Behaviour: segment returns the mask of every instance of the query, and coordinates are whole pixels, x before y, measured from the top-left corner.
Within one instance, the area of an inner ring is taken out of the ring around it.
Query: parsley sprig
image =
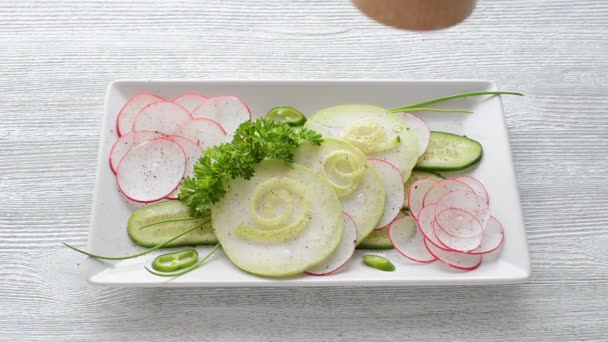
[[[239,178],[250,179],[254,174],[255,165],[266,159],[277,159],[291,164],[294,160],[293,150],[305,142],[319,146],[323,141],[321,135],[315,132],[304,128],[297,130],[291,127],[287,123],[261,118],[254,121],[241,124],[236,131],[232,141],[205,150],[202,156],[195,164],[192,177],[187,177],[182,185],[179,197],[189,208],[191,216],[196,217],[207,216],[212,206],[226,195],[225,182],[231,179]]]

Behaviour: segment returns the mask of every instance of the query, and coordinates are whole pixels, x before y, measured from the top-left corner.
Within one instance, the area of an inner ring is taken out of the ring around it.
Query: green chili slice
[[[188,267],[183,269],[178,272],[157,272],[148,268],[144,266],[144,268],[150,273],[162,277],[177,277],[188,273],[198,268],[206,262],[221,246],[219,242],[210,252],[196,263]]]
[[[396,267],[387,259],[383,257],[376,255],[366,255],[362,257],[363,262],[367,265],[373,268],[375,268],[384,271],[391,272],[396,270]]]
[[[272,120],[286,123],[290,126],[295,127],[303,126],[306,121],[306,117],[298,110],[292,107],[282,106],[284,107],[277,107],[273,108],[267,113],[266,117]]]
[[[156,257],[152,263],[152,268],[158,271],[163,272],[172,272],[183,269],[190,266],[194,265],[198,260],[198,254],[197,250],[193,249],[187,249],[181,251],[163,254]]]

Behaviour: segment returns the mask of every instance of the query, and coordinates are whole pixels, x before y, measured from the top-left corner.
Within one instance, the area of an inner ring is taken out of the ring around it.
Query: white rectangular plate
[[[202,267],[186,275],[174,279],[157,277],[144,270],[159,252],[135,259],[112,263],[88,259],[88,279],[91,283],[112,286],[392,286],[419,285],[468,285],[514,283],[526,281],[530,274],[528,247],[501,100],[498,96],[455,100],[435,107],[453,109],[466,109],[474,111],[473,115],[447,113],[421,113],[432,129],[466,135],[480,142],[484,148],[484,157],[479,165],[466,173],[479,178],[486,184],[491,198],[491,212],[503,223],[505,230],[505,242],[500,252],[484,259],[480,268],[470,272],[456,271],[438,262],[428,265],[421,265],[408,262],[395,251],[358,251],[346,267],[336,274],[324,277],[303,276],[286,279],[265,279],[241,271],[231,263],[223,253],[219,252]],[[262,116],[272,107],[283,105],[294,107],[309,115],[325,107],[351,103],[364,103],[393,108],[434,98],[464,92],[497,90],[493,83],[484,81],[371,81],[364,80],[340,81],[177,81],[117,81],[108,85],[98,161],[97,175],[88,247],[93,253],[112,256],[130,255],[143,250],[131,242],[126,233],[127,220],[134,209],[120,194],[108,163],[109,152],[117,137],[115,127],[116,117],[120,109],[129,98],[138,93],[151,93],[170,100],[181,94],[196,92],[209,96],[220,95],[233,95],[242,98],[250,107],[255,116]],[[361,264],[361,255],[372,253],[387,256],[397,267],[396,272],[383,272]],[[202,246],[198,251],[203,255],[211,248]]]

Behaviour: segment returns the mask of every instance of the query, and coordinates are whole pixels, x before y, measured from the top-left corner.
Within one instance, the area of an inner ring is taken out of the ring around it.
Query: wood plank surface
[[[443,31],[420,34],[386,28],[360,15],[347,0],[248,1],[72,0],[7,0],[0,2],[0,282],[0,341],[219,341],[408,340],[543,341],[608,340],[608,60],[608,2],[596,0],[480,0],[475,13],[460,26]],[[533,274],[529,283],[515,286],[379,288],[106,289],[89,286],[83,277],[83,258],[60,245],[62,241],[86,245],[105,87],[111,80],[128,78],[315,79],[340,78],[405,79],[451,79],[476,78],[497,81],[501,88],[526,93],[525,98],[503,98],[529,240]]]

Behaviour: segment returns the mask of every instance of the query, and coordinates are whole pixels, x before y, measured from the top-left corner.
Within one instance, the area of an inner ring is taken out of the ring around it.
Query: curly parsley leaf
[[[306,129],[295,130],[286,123],[261,118],[254,121],[242,123],[237,129],[232,141],[205,150],[202,156],[195,164],[193,175],[184,179],[179,196],[180,200],[188,206],[193,217],[198,217],[206,215],[214,204],[221,200],[226,195],[225,182],[231,179],[239,178],[250,179],[254,174],[255,165],[266,159],[278,159],[291,164],[294,160],[293,151],[303,143],[307,142],[319,146],[323,141],[321,135],[313,131]]]

